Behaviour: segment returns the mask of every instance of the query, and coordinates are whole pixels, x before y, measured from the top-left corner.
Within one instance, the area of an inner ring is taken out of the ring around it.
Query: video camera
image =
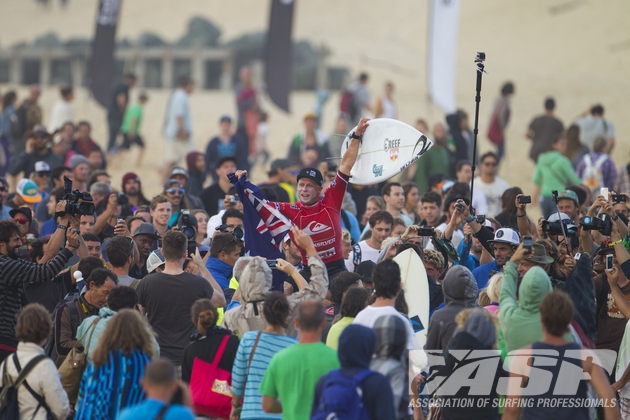
[[[95,212],[95,207],[92,196],[87,192],[81,192],[77,189],[73,191],[72,188],[72,181],[68,177],[64,176],[64,186],[65,196],[62,198],[67,202],[64,211],[67,214],[72,216],[81,215],[93,215]]]
[[[580,218],[580,224],[585,231],[598,230],[603,236],[610,236],[612,229],[612,217],[608,214],[604,213],[599,217],[595,217],[587,216]]]
[[[229,233],[239,240],[242,240],[244,234],[243,230],[239,227],[235,227],[230,232],[230,225],[226,224],[222,224],[214,229],[222,233]]]
[[[564,235],[561,223],[564,225],[564,229],[567,235],[574,235],[577,233],[576,228],[568,226],[573,224],[571,221],[564,219],[560,221],[548,221],[544,220],[542,223],[542,230],[549,235]]]
[[[188,255],[189,257],[195,254],[197,247],[196,242],[197,224],[196,219],[192,223],[192,217],[189,209],[182,209],[180,216],[178,220],[178,227],[181,232],[185,234],[188,240]]]

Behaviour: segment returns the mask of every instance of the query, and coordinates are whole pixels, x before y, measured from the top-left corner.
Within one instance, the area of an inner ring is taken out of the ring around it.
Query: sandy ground
[[[523,134],[532,117],[541,112],[544,99],[548,94],[557,98],[557,115],[567,124],[595,103],[600,102],[606,107],[606,116],[616,125],[618,145],[613,156],[618,164],[628,161],[630,122],[627,116],[630,93],[630,29],[627,24],[630,13],[630,3],[624,0],[477,0],[462,1],[461,10],[457,78],[457,98],[459,106],[474,115],[475,67],[473,61],[476,51],[486,51],[488,75],[484,76],[480,117],[480,153],[491,148],[485,136],[493,102],[503,82],[510,80],[516,84],[512,118],[508,131],[507,157],[500,171],[502,177],[527,191],[531,189],[532,162],[528,159],[529,145]],[[353,72],[366,71],[371,75],[370,86],[374,97],[379,94],[385,81],[392,80],[396,86],[395,98],[399,106],[399,119],[411,123],[419,116],[436,123],[444,115],[427,100],[425,67],[428,1],[297,0],[294,37],[325,45],[331,50],[330,64],[348,66]],[[246,32],[265,29],[268,18],[268,1],[254,0],[125,0],[123,4],[118,36],[134,38],[144,31],[154,32],[169,40],[176,40],[184,33],[186,22],[195,15],[205,16],[223,28],[222,41],[228,41]],[[5,48],[19,41],[30,41],[47,32],[54,31],[63,39],[92,35],[97,1],[71,0],[64,11],[55,0],[48,10],[38,8],[33,0],[0,0],[0,45]],[[143,130],[149,146],[142,168],[134,168],[134,152],[122,161],[113,163],[112,172],[117,179],[127,170],[136,170],[142,177],[149,195],[157,192],[159,187],[155,169],[163,157],[163,146],[160,134],[166,101],[170,92],[165,90],[151,90]],[[191,97],[195,139],[201,150],[215,132],[220,114],[236,112],[233,95],[230,91],[198,91]],[[294,92],[291,97],[292,114],[287,115],[264,99],[263,103],[270,115],[272,157],[285,154],[291,136],[300,129],[302,115],[315,104],[314,94],[307,92]],[[83,91],[79,91],[75,105],[76,118],[93,121],[95,138],[104,145],[106,132],[104,111]],[[323,129],[330,132],[338,107],[338,95],[332,95],[325,109]],[[47,116],[57,96],[56,88],[45,89],[42,100]],[[9,87],[0,86],[2,93]]]

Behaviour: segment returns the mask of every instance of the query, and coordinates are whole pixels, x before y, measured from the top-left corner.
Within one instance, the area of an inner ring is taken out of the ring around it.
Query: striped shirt
[[[0,343],[17,345],[14,327],[17,314],[28,301],[23,288],[23,283],[33,283],[52,280],[64,267],[73,254],[69,250],[64,248],[59,254],[45,264],[40,264],[29,262],[19,259],[15,259],[0,253]]]
[[[242,337],[233,366],[232,375],[232,389],[233,395],[244,397],[241,415],[240,419],[281,419],[283,414],[266,414],[262,408],[262,396],[259,391],[260,384],[273,356],[280,351],[298,342],[295,338],[263,332],[257,346],[250,366],[249,375],[247,375],[247,369],[249,358],[257,336],[258,331],[249,331]],[[246,389],[244,389],[246,381]]]

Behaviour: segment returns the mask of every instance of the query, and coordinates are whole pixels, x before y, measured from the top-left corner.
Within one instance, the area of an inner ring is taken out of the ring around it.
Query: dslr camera
[[[93,215],[95,211],[95,207],[92,196],[87,192],[81,192],[77,189],[72,191],[72,182],[69,178],[64,176],[64,188],[65,194],[63,198],[67,203],[65,208],[64,213],[72,216],[81,215]]]
[[[190,215],[190,210],[186,209],[182,209],[178,221],[178,227],[181,232],[185,234],[188,240],[188,256],[191,256],[195,254],[197,248],[196,243],[197,223],[191,221],[193,216]]]
[[[231,226],[227,224],[223,224],[218,226],[214,229],[222,233],[229,233],[239,240],[242,240],[243,236],[243,230],[239,227],[235,227],[231,230],[230,231]]]
[[[595,230],[599,231],[602,235],[606,236],[610,236],[612,229],[612,217],[608,214],[604,213],[599,217],[595,217],[587,216],[580,218],[580,224],[584,230],[588,231]]]
[[[564,219],[560,221],[554,221],[550,222],[545,220],[542,223],[542,229],[546,234],[551,235],[564,235],[563,230],[561,223],[564,225],[564,230],[567,235],[573,235],[577,233],[575,228],[569,228],[568,226],[571,222]]]
[[[124,206],[128,204],[129,202],[127,195],[121,192],[117,194],[117,203],[122,206]]]

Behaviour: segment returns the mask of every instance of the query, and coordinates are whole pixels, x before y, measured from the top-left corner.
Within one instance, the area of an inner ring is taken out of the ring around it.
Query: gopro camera
[[[527,249],[527,253],[530,254],[533,250],[533,237],[528,235],[524,236],[523,237],[523,246],[526,251]]]
[[[613,193],[612,198],[613,203],[617,204],[618,203],[626,203],[626,201],[627,197],[625,195],[621,194],[614,194]]]
[[[462,212],[464,211],[464,207],[461,203],[457,202],[454,206],[457,211]]]
[[[239,201],[239,200],[238,196],[234,195],[230,195],[229,198],[229,204],[232,205],[236,205]]]

